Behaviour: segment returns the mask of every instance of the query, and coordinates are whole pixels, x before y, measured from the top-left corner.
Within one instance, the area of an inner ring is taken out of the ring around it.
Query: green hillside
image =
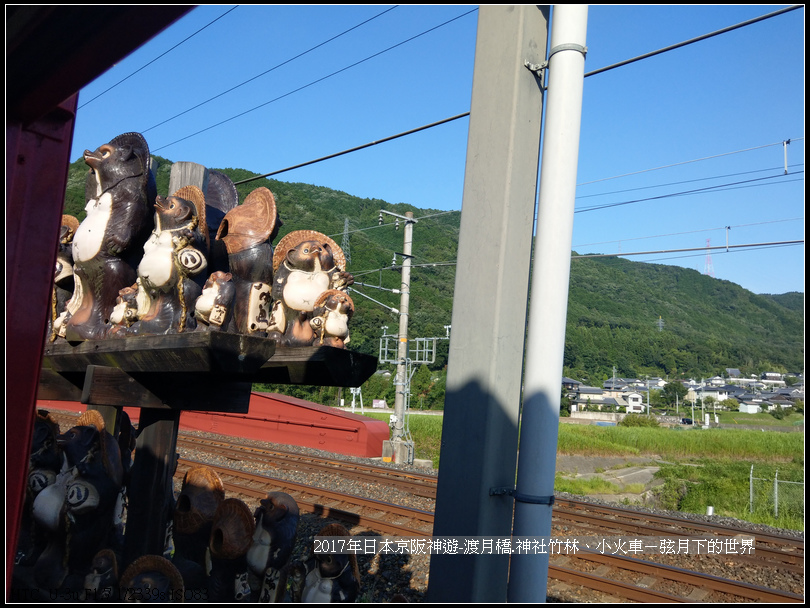
[[[748,374],[766,371],[803,371],[804,294],[756,295],[728,281],[714,279],[689,269],[610,258],[576,258],[572,260],[564,375],[597,384],[611,376],[614,365],[619,376],[709,377],[733,366]],[[445,336],[444,326],[450,324],[455,267],[438,263],[455,261],[461,214],[387,203],[378,199],[364,199],[316,185],[262,179],[238,186],[241,202],[251,190],[265,185],[274,193],[283,225],[279,238],[292,230],[315,229],[343,244],[344,221],[348,218],[351,261],[348,268],[358,282],[397,290],[402,276],[391,264],[395,253],[403,250],[403,229],[395,230],[390,216],[385,216],[385,226],[377,226],[380,208],[402,214],[412,210],[416,218],[439,214],[416,223],[414,233],[409,336],[414,337]],[[351,294],[357,308],[349,348],[377,356],[382,325],[391,333],[397,332],[398,316],[356,292]],[[80,159],[70,166],[65,211],[83,219],[85,165]],[[399,296],[387,291],[357,286],[357,290],[390,307],[399,307]],[[167,195],[171,161],[156,156],[158,193]],[[252,176],[244,169],[218,168],[235,182]],[[434,370],[441,370],[446,363],[447,342],[443,340]],[[433,384],[428,378],[424,395],[429,393]]]

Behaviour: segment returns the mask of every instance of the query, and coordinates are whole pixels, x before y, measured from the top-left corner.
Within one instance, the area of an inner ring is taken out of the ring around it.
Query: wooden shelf
[[[174,383],[192,382],[203,374],[212,380],[255,383],[304,384],[325,386],[358,387],[373,374],[377,366],[376,357],[328,346],[296,347],[283,347],[268,339],[220,332],[190,332],[182,334],[143,336],[82,342],[75,344],[63,342],[46,345],[43,358],[43,369],[67,378],[84,373],[91,366],[115,368],[134,377],[174,378]]]

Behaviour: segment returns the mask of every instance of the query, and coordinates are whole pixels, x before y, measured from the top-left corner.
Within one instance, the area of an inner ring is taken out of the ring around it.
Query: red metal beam
[[[6,376],[6,597],[8,601],[26,480],[37,386],[64,197],[78,90],[188,11],[194,6],[85,6],[30,6],[7,6],[6,11]]]

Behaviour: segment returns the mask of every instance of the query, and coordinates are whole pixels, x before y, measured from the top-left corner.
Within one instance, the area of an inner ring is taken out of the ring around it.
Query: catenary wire
[[[723,184],[674,193],[665,194],[657,196],[605,204],[582,208],[575,210],[574,213],[580,213],[604,209],[642,202],[657,200],[678,196],[685,196],[694,194],[705,193],[712,191],[720,191],[719,188],[727,188],[731,186],[756,185],[752,183],[770,179],[783,178],[787,176],[783,175],[762,177],[744,181]],[[797,173],[787,174],[794,177]],[[789,182],[798,180],[785,180]],[[801,170],[798,174],[804,174]]]
[[[794,5],[789,7],[764,15],[694,38],[654,51],[586,73],[585,77],[592,76],[598,74],[620,67],[670,51],[722,34],[763,21],[800,8],[804,8],[804,5]]]
[[[440,125],[450,121],[469,116],[471,112],[467,111],[443,121],[438,121],[388,138],[332,154],[310,161],[244,180],[238,183],[243,183],[264,177],[278,174],[305,166],[317,163],[403,136]],[[618,63],[584,75],[586,77],[648,57],[679,48],[683,46],[764,20],[774,17],[790,10],[801,8],[801,4],[794,7],[774,12],[700,37],[661,49],[633,59]],[[576,184],[579,186],[662,169],[720,157],[777,145],[783,145],[784,141],[721,154],[640,171]],[[801,141],[804,137],[786,141]]]
[[[159,55],[124,78],[120,80],[77,108],[79,110],[83,108],[108,92],[133,76],[180,46],[237,8],[240,5],[236,5],[189,36],[163,53]]]
[[[780,170],[784,167],[773,167],[729,174],[719,175],[689,180],[684,180],[678,181],[626,189],[576,196],[577,199],[591,198],[610,195],[658,188],[712,180],[715,179],[720,179],[770,171]],[[791,168],[803,167],[805,163],[797,163],[788,166]]]
[[[240,83],[212,97],[189,108],[146,129],[140,132],[145,133],[198,108],[243,86],[297,59],[341,37],[362,26],[395,9],[399,5],[395,5],[360,23],[328,39],[313,46],[307,50],[296,55]]]
[[[233,116],[196,132],[159,147],[154,150],[160,150],[222,125],[291,95],[364,63],[370,60],[390,51],[449,24],[470,14],[477,11],[477,8],[466,12],[429,29],[358,61],[277,97]]]
[[[578,244],[573,247],[575,249],[590,246],[627,242],[637,240],[644,240],[691,234],[729,229],[737,229],[746,227],[759,226],[768,224],[789,222],[792,221],[804,221],[803,217],[791,218],[775,220],[725,226],[672,233],[629,238],[598,242]]]
[[[577,187],[610,180],[636,175],[643,173],[681,166],[687,164],[709,160],[722,157],[756,150],[779,145],[783,145],[784,141],[772,143],[729,152],[723,153],[671,164],[638,171],[594,180],[577,184]],[[801,137],[788,140],[789,141],[800,141],[805,138]]]

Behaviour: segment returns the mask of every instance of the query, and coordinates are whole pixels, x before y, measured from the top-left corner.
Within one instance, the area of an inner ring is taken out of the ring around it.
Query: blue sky
[[[477,5],[249,6],[200,6],[80,91],[72,159],[126,131],[143,132],[153,153],[175,161],[193,161],[212,168],[243,168],[262,175],[469,112],[478,14]],[[579,253],[621,253],[696,249],[691,252],[633,256],[628,259],[681,265],[731,281],[757,293],[804,292],[804,245],[774,246],[706,251],[706,246],[770,243],[804,240],[804,8],[694,44],[585,78],[573,248]],[[317,184],[358,196],[440,210],[461,210],[468,121],[465,117],[419,133],[275,176],[279,180]],[[788,6],[599,6],[589,7],[586,73],[752,19]]]

